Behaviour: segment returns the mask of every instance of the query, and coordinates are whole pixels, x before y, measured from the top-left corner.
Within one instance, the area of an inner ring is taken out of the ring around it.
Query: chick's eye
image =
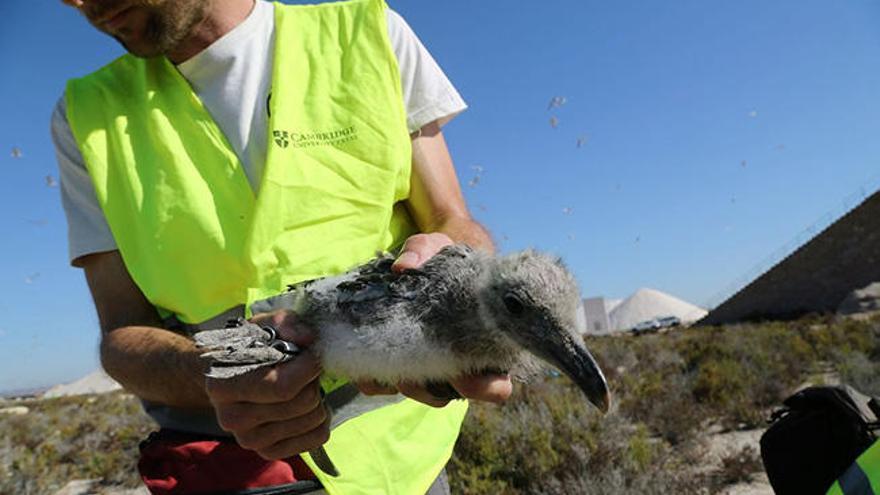
[[[521,299],[517,296],[513,294],[509,293],[504,295],[502,299],[504,304],[506,308],[511,314],[515,315],[519,315],[523,313],[524,309],[524,305]]]

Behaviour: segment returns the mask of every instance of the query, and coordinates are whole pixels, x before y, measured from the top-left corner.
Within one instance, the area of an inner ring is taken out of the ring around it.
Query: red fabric
[[[151,493],[161,495],[214,493],[273,486],[304,480],[312,480],[317,478],[299,456],[277,461],[267,461],[254,452],[238,446],[234,439],[207,437],[164,429],[151,435],[141,446],[141,455],[138,466],[142,479]]]

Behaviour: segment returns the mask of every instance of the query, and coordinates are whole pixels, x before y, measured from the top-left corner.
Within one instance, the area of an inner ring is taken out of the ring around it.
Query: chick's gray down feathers
[[[464,374],[486,372],[510,372],[515,376],[526,376],[538,369],[538,358],[560,369],[577,383],[591,402],[604,411],[608,408],[608,391],[603,374],[583,344],[576,318],[581,296],[573,277],[558,259],[530,250],[499,257],[460,244],[445,247],[419,268],[396,273],[390,270],[395,258],[386,254],[341,276],[315,280],[292,288],[291,307],[300,321],[318,333],[312,349],[319,355],[325,372],[353,380],[373,380],[390,385],[402,381],[421,383],[442,382]],[[269,356],[274,350],[260,343],[261,335],[251,326],[250,334],[240,334],[233,343],[230,336],[235,329],[209,331],[195,334],[198,346],[216,349],[206,355],[216,362],[210,373],[216,376],[229,375],[229,364],[237,362],[249,369],[276,362],[280,355]],[[222,361],[232,353],[238,353],[235,358]]]

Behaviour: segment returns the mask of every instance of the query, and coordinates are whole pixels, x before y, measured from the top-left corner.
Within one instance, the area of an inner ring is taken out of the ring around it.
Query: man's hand
[[[512,385],[509,375],[494,374],[463,376],[451,381],[451,384],[461,396],[470,399],[499,403],[505,401],[512,394]],[[392,269],[398,272],[408,269],[416,269],[444,247],[454,243],[450,237],[443,233],[435,232],[426,234],[416,234],[407,239]],[[404,382],[399,383],[394,387],[383,386],[374,382],[361,382],[356,385],[365,395],[391,394],[399,392],[417,401],[436,407],[444,407],[450,400],[434,397],[423,385]]]
[[[206,391],[215,410],[220,426],[233,434],[241,446],[253,450],[266,459],[281,459],[322,446],[329,438],[329,415],[323,403],[320,391],[319,377],[322,372],[318,358],[306,348],[314,341],[314,335],[307,329],[296,323],[294,313],[280,311],[257,316],[252,319],[255,323],[270,323],[277,329],[281,338],[292,342],[304,349],[295,359],[270,368],[261,368],[241,376],[230,379],[206,379]]]
[[[405,241],[400,253],[392,266],[392,270],[399,273],[407,269],[414,269],[419,267],[430,258],[439,252],[443,247],[454,244],[453,240],[446,234],[437,232],[432,233],[418,234],[411,236]]]

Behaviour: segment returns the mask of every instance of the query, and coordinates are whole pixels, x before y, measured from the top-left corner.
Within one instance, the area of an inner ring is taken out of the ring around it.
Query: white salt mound
[[[698,320],[707,314],[706,310],[655,289],[643,288],[618,304],[609,312],[609,320],[611,328],[617,330],[628,330],[640,322],[666,316],[675,316],[681,319],[682,323],[690,323]]]
[[[47,398],[78,395],[107,393],[123,388],[118,383],[106,374],[103,370],[99,369],[71,383],[54,386],[44,393],[42,397]]]

